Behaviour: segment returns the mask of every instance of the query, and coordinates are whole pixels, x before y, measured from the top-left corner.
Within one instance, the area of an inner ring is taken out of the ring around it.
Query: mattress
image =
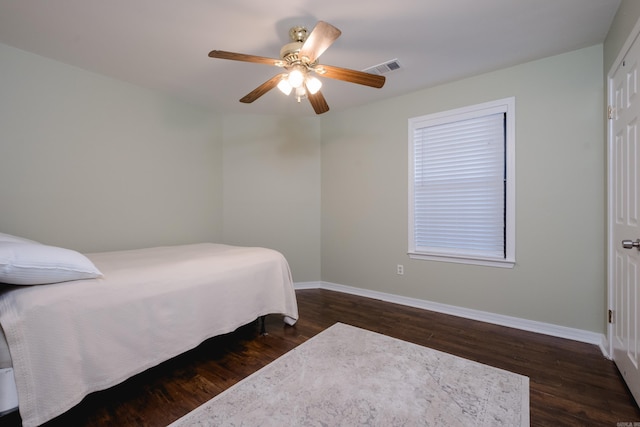
[[[104,274],[104,278],[83,280],[40,286],[26,286],[0,293],[0,323],[4,331],[0,344],[1,366],[12,366],[20,406],[19,410],[25,427],[40,425],[69,409],[89,393],[110,387],[148,368],[195,347],[207,338],[230,332],[266,314],[282,314],[286,323],[293,324],[299,316],[289,265],[279,252],[263,248],[248,248],[214,244],[198,244],[93,254],[86,254]],[[7,342],[12,354],[7,352]]]

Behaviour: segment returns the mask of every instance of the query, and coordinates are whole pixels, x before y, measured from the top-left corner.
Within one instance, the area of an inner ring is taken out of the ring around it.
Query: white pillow
[[[68,249],[40,244],[17,242],[0,242],[0,283],[19,285],[36,285],[102,277],[102,274],[88,258],[78,252]]]
[[[0,233],[0,242],[11,242],[28,243],[37,244],[40,242],[38,242],[20,237],[15,236],[3,233]]]

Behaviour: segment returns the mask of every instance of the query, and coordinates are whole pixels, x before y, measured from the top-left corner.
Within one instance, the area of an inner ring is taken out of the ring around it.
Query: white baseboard
[[[327,282],[318,281],[316,282],[301,282],[295,283],[295,289],[324,289],[356,295],[441,313],[528,331],[552,336],[592,344],[598,346],[605,357],[609,357],[607,350],[606,339],[605,335],[593,332],[546,323],[460,307],[386,293]]]

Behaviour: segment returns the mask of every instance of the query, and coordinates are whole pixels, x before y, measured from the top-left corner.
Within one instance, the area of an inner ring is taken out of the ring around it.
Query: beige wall
[[[604,332],[605,301],[604,173],[602,44],[584,49],[421,91],[386,101],[327,116],[322,125],[322,277],[324,281],[591,331]],[[408,259],[407,253],[407,118],[503,98],[516,96],[516,249],[517,265],[512,269],[507,269]],[[404,264],[405,275],[395,275],[397,264]]]
[[[1,79],[0,87],[0,231],[86,252],[208,241],[276,248],[288,257],[295,281],[314,281],[320,279],[320,120],[316,117],[290,119],[274,116],[221,116],[138,87],[97,75],[0,44]]]
[[[0,232],[21,235],[50,244],[68,247],[87,252],[220,239],[222,232],[222,140],[219,120],[207,112],[141,88],[94,74],[0,44]]]
[[[608,34],[604,44],[604,71],[605,75],[609,72],[620,51],[640,17],[640,1],[636,0],[622,0]]]
[[[631,46],[625,46],[632,33],[640,19],[640,1],[634,0],[622,0],[603,45],[603,66],[604,80],[603,84],[605,89],[603,109],[609,104],[609,94],[607,89],[609,77],[616,71],[612,67],[620,64],[615,62],[621,59],[620,54],[627,54],[622,50]],[[608,142],[608,129],[605,123],[604,132],[604,140]]]
[[[231,244],[270,247],[281,251],[289,261],[295,282],[316,281],[320,279],[320,121],[318,117],[298,118],[278,116],[230,115],[223,118],[224,160],[224,241]]]
[[[596,46],[460,81],[343,112],[329,112],[325,116],[293,119],[276,116],[216,115],[146,90],[0,45],[3,73],[0,88],[0,230],[83,251],[93,251],[210,240],[236,244],[268,246],[282,251],[290,261],[295,281],[326,281],[593,331],[602,332],[605,307],[603,92],[603,46]],[[407,258],[407,118],[510,96],[516,96],[517,154],[517,265],[513,270],[413,260]],[[395,264],[405,264],[405,276],[395,275]]]

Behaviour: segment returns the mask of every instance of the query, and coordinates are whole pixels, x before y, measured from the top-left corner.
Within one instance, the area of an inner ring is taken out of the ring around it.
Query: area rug
[[[428,348],[348,325],[337,323],[225,391],[170,425],[170,427],[203,426],[444,426],[529,426],[529,381],[528,377],[492,367]]]

